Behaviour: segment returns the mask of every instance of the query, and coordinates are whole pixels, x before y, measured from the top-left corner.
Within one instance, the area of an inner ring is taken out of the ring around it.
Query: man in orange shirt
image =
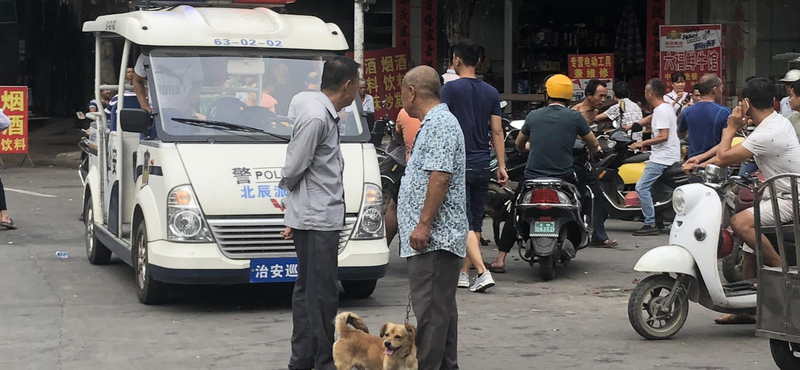
[[[409,116],[405,109],[401,109],[398,114],[396,121],[395,141],[400,144],[405,146],[405,160],[408,161],[414,141],[421,125],[421,121]],[[397,201],[400,185],[399,181],[395,186],[392,196],[392,200],[387,208],[386,214],[384,215],[386,227],[387,244],[391,244],[394,237],[397,233]]]

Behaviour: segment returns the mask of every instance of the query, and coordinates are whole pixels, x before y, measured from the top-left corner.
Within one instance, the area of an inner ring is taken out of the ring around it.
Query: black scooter
[[[604,152],[608,153],[602,159],[595,161],[594,165],[599,177],[602,194],[597,194],[595,200],[597,206],[604,207],[610,218],[632,221],[641,221],[643,218],[641,206],[638,202],[638,197],[633,189],[627,188],[620,174],[620,169],[624,166],[646,161],[650,155],[643,153],[636,153],[628,147],[634,142],[624,131],[617,130],[611,134],[598,137]],[[688,184],[688,178],[681,168],[681,163],[679,162],[668,168],[656,182],[652,192],[657,222],[658,226],[665,222],[671,222],[675,215],[672,205],[672,195],[675,188],[682,185]]]
[[[555,267],[558,262],[565,263],[576,257],[577,251],[587,247],[593,230],[592,226],[591,207],[593,194],[588,188],[580,189],[568,181],[556,178],[541,178],[525,181],[516,202],[515,226],[519,237],[518,243],[521,258],[528,262],[533,267],[535,263],[539,263],[539,275],[544,281],[552,280],[555,276]],[[585,143],[577,141],[573,153],[577,158],[586,157]]]

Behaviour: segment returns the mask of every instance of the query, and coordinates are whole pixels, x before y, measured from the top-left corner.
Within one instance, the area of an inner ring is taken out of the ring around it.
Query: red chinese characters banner
[[[367,84],[367,93],[373,97],[375,104],[375,114],[376,118],[383,116],[384,113],[380,103],[385,100],[389,116],[394,121],[402,105],[401,92],[400,87],[403,79],[408,69],[409,48],[397,48],[393,48],[365,51],[364,56],[364,78]]]
[[[421,16],[422,22],[421,45],[421,64],[430,66],[436,69],[437,55],[437,0],[422,0]]]
[[[614,55],[610,53],[606,54],[582,54],[568,55],[568,75],[573,81],[574,89],[573,100],[580,100],[584,98],[584,90],[589,81],[593,79],[597,79],[607,83],[609,91],[612,90],[615,69],[614,64]]]
[[[27,87],[21,86],[0,86],[0,107],[6,116],[8,116],[11,122],[10,126],[5,130],[0,133],[0,154],[28,154],[28,112],[27,108],[28,104]]]
[[[410,29],[411,27],[410,22],[410,18],[411,7],[410,0],[396,0],[395,3],[395,39],[395,47],[407,48],[410,47],[410,42],[411,36]]]
[[[647,0],[647,20],[645,37],[646,53],[646,67],[647,79],[659,77],[659,28],[665,24],[666,4],[666,0]]]
[[[686,75],[686,91],[691,91],[691,86],[697,82],[704,74],[713,73],[724,79],[723,34],[721,24],[711,24],[709,25],[665,26],[660,26],[660,78],[671,86],[671,75],[680,71]]]

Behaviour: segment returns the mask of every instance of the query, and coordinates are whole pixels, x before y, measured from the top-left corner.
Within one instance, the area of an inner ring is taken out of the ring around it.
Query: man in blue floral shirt
[[[440,82],[437,72],[429,66],[418,66],[407,73],[401,86],[403,106],[411,117],[423,120],[415,141],[400,188],[398,206],[398,217],[401,257],[407,258],[412,305],[417,321],[418,334],[416,338],[420,370],[458,369],[457,358],[457,323],[458,317],[455,294],[458,275],[466,250],[468,227],[466,207],[465,160],[464,137],[457,119],[439,99]]]

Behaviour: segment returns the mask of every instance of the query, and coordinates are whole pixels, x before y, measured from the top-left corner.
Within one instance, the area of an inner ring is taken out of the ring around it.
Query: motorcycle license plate
[[[556,222],[535,222],[534,225],[534,233],[550,234],[554,234],[556,232],[555,223]]]

